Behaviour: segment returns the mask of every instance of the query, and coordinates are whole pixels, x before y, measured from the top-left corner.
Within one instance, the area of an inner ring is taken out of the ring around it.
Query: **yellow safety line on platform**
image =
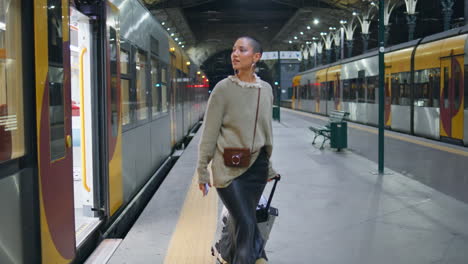
[[[392,138],[407,142],[439,150],[454,154],[468,157],[468,151],[465,151],[445,146],[438,145],[420,140],[409,138],[402,136],[389,133],[385,133],[386,137]],[[363,131],[370,132],[368,133],[378,134],[378,129],[371,127],[364,127],[353,124],[348,124],[349,127]],[[320,116],[310,113],[303,112],[282,108],[284,110],[310,117],[323,120],[328,120],[328,118]]]
[[[216,231],[218,205],[218,201],[215,188],[211,188],[207,196],[203,197],[198,187],[197,177],[194,177],[188,192],[174,232],[172,236],[164,262],[166,264],[211,264],[215,263],[215,259],[211,254],[211,247],[213,243]]]

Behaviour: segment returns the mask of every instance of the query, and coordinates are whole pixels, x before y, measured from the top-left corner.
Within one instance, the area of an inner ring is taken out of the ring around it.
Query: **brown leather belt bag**
[[[225,148],[223,153],[224,161],[225,165],[229,167],[248,167],[250,163],[251,155],[250,149],[248,148]]]
[[[258,88],[258,93],[257,106],[255,122],[253,139],[252,142],[252,148],[224,148],[223,159],[224,157],[224,162],[225,166],[230,167],[235,167],[244,168],[249,166],[250,165],[251,155],[251,149],[253,149],[256,132],[256,130],[258,115],[260,95],[260,88]]]

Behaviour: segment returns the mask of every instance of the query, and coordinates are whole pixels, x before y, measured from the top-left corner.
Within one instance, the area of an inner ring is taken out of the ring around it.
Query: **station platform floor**
[[[324,150],[319,149],[320,144],[312,145],[313,134],[307,129],[307,125],[317,121],[301,119],[297,113],[287,110],[281,112],[281,123],[274,122],[274,148],[272,160],[274,168],[282,175],[272,205],[280,210],[266,246],[269,263],[276,264],[304,263],[335,264],[393,264],[397,263],[412,264],[468,264],[468,204],[452,197],[395,170],[386,168],[385,175],[376,175],[377,163],[352,149],[338,152],[326,145]],[[209,249],[215,240],[217,225],[222,206],[215,190],[211,189],[207,197],[201,197],[194,174],[197,157],[197,149],[201,131],[199,130],[125,238],[121,242],[107,263],[116,264],[131,263],[200,264],[216,263]],[[269,194],[270,182],[265,192]]]

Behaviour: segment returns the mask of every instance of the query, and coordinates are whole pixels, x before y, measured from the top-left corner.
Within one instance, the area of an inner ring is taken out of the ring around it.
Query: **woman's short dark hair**
[[[249,40],[250,43],[253,48],[254,53],[258,53],[262,54],[263,52],[262,46],[261,46],[260,42],[256,39],[252,37],[248,36],[243,36],[238,38],[239,39],[244,38]]]

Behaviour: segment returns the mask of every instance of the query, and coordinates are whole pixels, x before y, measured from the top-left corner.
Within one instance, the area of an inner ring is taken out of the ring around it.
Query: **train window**
[[[167,88],[167,70],[166,66],[162,66],[164,67],[161,67],[161,112],[167,112],[168,110]]]
[[[468,109],[468,67],[465,66],[464,71],[464,109]]]
[[[64,92],[63,82],[64,80],[63,58],[62,11],[62,2],[59,0],[49,0],[48,3],[49,8],[47,9],[48,21],[48,56],[49,60],[48,77],[49,99],[49,114],[50,136],[50,160],[56,160],[65,156],[66,151],[65,140]]]
[[[136,115],[138,120],[144,120],[148,118],[147,92],[147,81],[146,77],[147,61],[147,57],[140,51],[138,51],[135,57],[136,79]]]
[[[122,119],[121,121],[123,126],[130,124],[132,121],[131,115],[132,105],[131,94],[132,96],[131,87],[131,69],[130,63],[131,61],[130,56],[130,52],[122,48],[121,47],[120,54],[120,58],[121,80],[120,79],[121,87],[121,97],[122,115]]]
[[[22,55],[21,22],[21,1],[10,1],[0,0],[0,162],[6,161],[20,157],[25,154],[24,133],[23,104],[23,96]]]
[[[335,85],[334,81],[330,81],[329,83],[328,81],[328,100],[334,100],[334,88],[335,90],[334,83]]]
[[[366,96],[367,84],[365,80],[361,80],[359,84],[358,82],[358,102],[366,102]]]
[[[439,107],[440,97],[440,70],[441,69],[437,68],[436,69],[432,69],[432,70],[429,77],[430,83],[429,81],[430,87],[430,92],[431,90],[430,97],[432,102],[429,106],[435,107]]]
[[[131,119],[130,116],[130,103],[131,105],[130,98],[130,94],[129,96],[130,90],[130,81],[126,79],[121,79],[121,87],[122,107],[122,125],[125,125],[130,124]]]
[[[357,96],[358,102],[366,102],[366,90],[367,84],[366,86],[365,70],[360,70],[359,72],[358,70],[357,87]]]
[[[161,109],[160,104],[160,93],[159,95],[161,84],[159,76],[159,68],[157,60],[153,57],[151,60],[151,86],[152,106],[152,116],[157,116],[159,113]]]
[[[111,78],[110,82],[111,96],[111,126],[112,134],[115,138],[117,136],[119,123],[119,112],[118,108],[119,104],[119,90],[118,92],[119,86],[117,62],[121,59],[117,57],[119,52],[117,42],[118,38],[117,37],[117,32],[114,28],[110,27],[110,43],[109,41],[110,49],[110,70]]]
[[[321,83],[320,84],[320,99],[324,101],[328,99],[327,92],[327,82],[323,82]]]
[[[184,84],[185,77],[185,73],[178,69],[177,70],[177,74],[176,85],[177,87],[176,94],[177,92],[176,101],[177,102],[179,107],[182,107],[182,103],[184,102],[184,93],[186,89],[181,89],[186,86]]]
[[[393,73],[391,79],[392,82],[391,86],[392,90],[391,93],[392,101],[391,99],[391,104],[395,105],[399,105],[399,99],[400,95],[399,88],[399,78],[394,74]]]
[[[376,96],[378,89],[378,76],[367,77],[367,102],[370,103],[375,104],[376,102]]]
[[[316,86],[314,84],[310,83],[307,88],[309,91],[309,95],[308,99],[311,100],[315,99],[315,94]]]
[[[349,101],[354,102],[356,102],[356,100],[358,97],[358,84],[357,79],[351,79],[350,82],[350,88]]]
[[[129,53],[127,51],[121,50],[120,53],[120,64],[121,74],[129,74]]]
[[[395,105],[409,105],[411,104],[410,97],[410,83],[409,85],[410,73],[408,72],[403,72],[405,73],[400,73],[392,74],[392,104]]]
[[[428,69],[417,71],[415,71],[415,76],[414,80],[415,84],[414,97],[414,105],[420,107],[438,107],[438,101],[440,89],[439,91],[440,84],[439,83],[440,79],[439,75],[439,69]]]
[[[343,102],[351,101],[350,100],[350,91],[351,87],[350,84],[351,84],[350,80],[342,80],[343,84]]]
[[[455,59],[453,70],[452,68],[454,79],[454,89],[453,87],[454,93],[454,109],[456,112],[460,108],[461,100],[460,86],[461,82],[461,73],[460,64],[456,60],[454,57],[454,61]]]
[[[306,99],[307,94],[305,93],[307,92],[305,88],[307,87],[303,86],[300,86],[300,89],[301,99]]]
[[[443,98],[444,102],[443,103],[444,108],[448,109],[449,107],[449,69],[448,67],[444,67],[444,81],[443,94]]]

